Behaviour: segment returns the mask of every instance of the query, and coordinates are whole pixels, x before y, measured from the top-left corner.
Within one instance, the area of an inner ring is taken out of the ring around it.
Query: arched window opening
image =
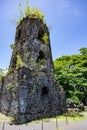
[[[45,59],[44,52],[43,51],[39,51],[39,55],[37,59],[37,63],[38,62],[41,60]]]
[[[41,51],[40,50],[38,59],[44,59],[45,58],[44,53],[45,52]]]
[[[48,95],[48,88],[47,87],[43,87],[42,90],[42,96]]]
[[[21,35],[21,29],[19,29],[17,38],[20,39]]]
[[[44,36],[44,30],[43,29],[39,29],[38,34],[38,39],[42,41],[42,37]]]
[[[12,66],[14,69],[16,67],[17,61],[17,57],[15,57],[17,56],[13,57]]]
[[[12,57],[11,62],[11,66],[12,68],[16,68],[17,62],[17,52],[15,52],[15,53]]]

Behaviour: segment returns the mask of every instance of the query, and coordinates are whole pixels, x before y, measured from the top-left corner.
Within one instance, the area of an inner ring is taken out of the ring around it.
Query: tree
[[[74,100],[75,105],[80,105],[78,104],[82,103],[86,104],[86,100],[85,100],[87,96],[87,48],[81,48],[80,50],[80,54],[68,56],[66,55],[67,56],[62,56],[59,58],[58,58],[54,61],[55,71],[56,76],[57,80],[57,81],[64,89],[66,93],[66,97],[67,99],[72,98],[73,102]]]
[[[87,56],[87,48],[83,47],[85,48],[81,48],[79,49],[80,53],[80,54],[85,55]]]

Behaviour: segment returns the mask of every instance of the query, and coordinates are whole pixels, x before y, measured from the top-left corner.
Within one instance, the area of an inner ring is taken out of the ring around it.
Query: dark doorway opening
[[[45,59],[44,52],[43,51],[39,51],[39,55],[37,59],[37,63],[38,62],[41,60]]]
[[[19,29],[18,32],[17,40],[19,40],[21,36],[21,29]]]
[[[48,95],[48,88],[47,87],[43,87],[42,90],[42,96]]]

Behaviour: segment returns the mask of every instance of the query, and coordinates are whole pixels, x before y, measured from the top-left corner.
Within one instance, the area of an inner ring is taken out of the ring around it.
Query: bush
[[[67,107],[70,108],[74,108],[74,101],[70,98],[68,98],[66,102],[67,103]]]
[[[82,103],[77,106],[80,111],[84,111],[84,104]]]

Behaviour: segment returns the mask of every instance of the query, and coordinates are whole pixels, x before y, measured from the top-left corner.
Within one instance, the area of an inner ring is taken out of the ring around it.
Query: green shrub
[[[34,7],[29,7],[28,0],[26,0],[26,6],[24,10],[22,9],[22,5],[23,4],[19,3],[19,14],[20,12],[19,18],[16,23],[17,27],[23,19],[23,18],[27,17],[32,18],[37,18],[43,20],[43,22],[45,22],[44,18],[44,14],[43,13],[42,14],[40,10]]]
[[[13,42],[11,45],[10,43],[10,47],[13,51],[14,46]]]

